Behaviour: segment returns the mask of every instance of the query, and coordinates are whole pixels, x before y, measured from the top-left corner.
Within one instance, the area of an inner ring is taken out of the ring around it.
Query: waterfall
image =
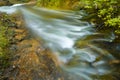
[[[112,33],[110,36],[106,37],[100,37],[88,38],[91,36],[105,36],[105,35],[101,33],[97,33],[94,29],[94,25],[84,21],[78,20],[78,16],[80,20],[82,17],[82,15],[76,13],[78,13],[85,14],[81,12],[71,11],[60,11],[52,10],[41,8],[29,6],[25,6],[21,4],[15,4],[17,5],[9,6],[4,6],[0,7],[0,11],[3,12],[7,12],[5,13],[11,14],[17,11],[18,11],[22,14],[27,28],[31,30],[34,34],[41,38],[42,38],[45,43],[45,47],[46,46],[54,53],[52,54],[56,56],[56,62],[61,69],[69,76],[70,76],[69,80],[93,80],[92,77],[92,76],[97,75],[101,75],[110,73],[112,70],[112,68],[108,65],[109,60],[113,60],[114,58],[108,51],[102,48],[94,42],[110,41],[114,39],[114,35]],[[77,45],[78,42],[79,47],[75,46]]]

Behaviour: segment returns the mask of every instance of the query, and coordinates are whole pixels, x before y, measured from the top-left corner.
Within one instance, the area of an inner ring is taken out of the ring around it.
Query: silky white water
[[[6,6],[0,7],[0,11],[3,12],[7,12],[5,13],[11,14],[15,12],[19,12],[22,14],[27,28],[31,30],[34,34],[40,37],[44,40],[46,46],[53,51],[53,54],[56,55],[57,61],[60,68],[70,77],[69,80],[92,80],[94,79],[90,76],[97,75],[97,76],[110,73],[112,70],[108,63],[108,61],[112,60],[115,58],[106,50],[105,50],[93,43],[95,41],[112,41],[114,38],[114,36],[111,32],[110,36],[109,36],[105,38],[101,37],[99,38],[87,39],[88,36],[95,35],[103,35],[104,37],[104,34],[96,33],[92,25],[87,22],[78,20],[79,19],[83,17],[79,14],[77,14],[78,12],[69,11],[58,11],[41,8],[28,6],[25,6],[21,4],[15,4],[17,5],[10,6]],[[76,44],[78,42],[79,47],[80,48],[76,47]],[[100,58],[102,59],[100,60],[96,60]],[[83,14],[84,13],[80,12],[79,13]]]

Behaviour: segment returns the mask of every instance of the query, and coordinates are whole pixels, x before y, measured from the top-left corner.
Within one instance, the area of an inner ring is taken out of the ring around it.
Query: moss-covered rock
[[[11,54],[13,53],[10,53],[9,46],[11,42],[10,39],[14,34],[10,33],[12,32],[12,29],[10,29],[14,26],[10,24],[14,24],[15,23],[11,21],[15,19],[9,15],[8,15],[4,13],[0,13],[0,73],[1,71],[0,75],[0,79],[3,79],[1,77],[5,69],[10,66],[10,62]]]

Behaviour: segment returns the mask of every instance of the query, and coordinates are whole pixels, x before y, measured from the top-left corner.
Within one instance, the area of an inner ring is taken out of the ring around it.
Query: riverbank
[[[5,57],[4,58],[0,58],[0,62],[2,63],[0,67],[1,68],[0,78],[2,80],[6,80],[4,79],[11,80],[45,80],[49,80],[47,79],[54,80],[63,80],[62,76],[58,70],[55,64],[52,59],[53,56],[50,55],[51,51],[44,47],[43,48],[42,42],[32,35],[29,30],[27,30],[24,26],[22,17],[19,15],[16,16],[15,14],[13,15],[8,15],[4,13],[0,13],[2,14],[1,16],[5,22],[1,22],[8,27],[6,32],[10,31],[9,33],[4,36],[7,36],[8,43],[5,44],[9,46],[5,46],[4,49],[5,52],[3,56]],[[2,42],[0,43],[4,43],[6,42]],[[2,27],[1,25],[0,27]]]
[[[1,76],[3,71],[4,73],[5,68],[9,67],[10,63],[9,61],[11,57],[11,55],[9,49],[10,43],[12,42],[12,38],[14,35],[13,31],[11,30],[13,29],[9,29],[14,26],[16,25],[10,20],[12,18],[10,16],[4,13],[0,13],[0,19],[1,17],[0,22],[0,71],[1,73],[0,74]]]

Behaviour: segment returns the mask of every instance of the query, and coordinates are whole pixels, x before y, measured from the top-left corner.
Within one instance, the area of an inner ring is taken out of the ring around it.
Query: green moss
[[[8,48],[10,41],[9,42],[9,37],[12,37],[8,34],[12,34],[9,32],[11,32],[10,27],[12,23],[11,18],[12,20],[11,16],[8,16],[8,15],[4,13],[0,13],[0,19],[1,17],[0,22],[0,68],[3,69],[7,67],[8,65],[9,67],[10,62],[9,61],[10,57]]]

